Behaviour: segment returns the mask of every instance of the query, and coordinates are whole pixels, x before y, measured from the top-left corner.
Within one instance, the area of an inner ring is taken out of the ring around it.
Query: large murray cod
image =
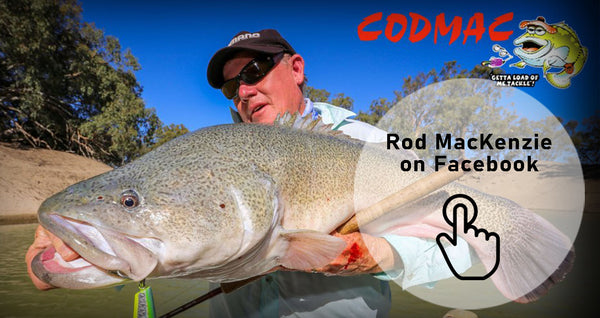
[[[431,172],[402,172],[398,161],[410,155],[361,142],[332,131],[320,122],[287,115],[274,125],[240,124],[208,127],[175,139],[129,164],[74,185],[46,200],[39,209],[38,216],[41,224],[72,247],[83,258],[67,263],[51,248],[37,255],[33,263],[34,274],[56,287],[79,289],[113,285],[128,280],[138,281],[148,277],[195,277],[217,282],[236,281],[263,274],[278,266],[301,270],[321,267],[333,260],[345,247],[344,241],[329,234],[351,217],[356,211],[375,203],[374,198],[394,193]],[[487,195],[458,184],[450,184],[407,208],[396,210],[394,220],[387,220],[389,227],[431,238],[443,231],[450,231],[449,225],[443,220],[441,209],[446,198],[459,192],[471,196],[479,206],[478,225],[499,234],[502,240],[501,262],[492,278],[500,291],[509,298],[524,302],[536,299],[569,271],[574,256],[569,239],[544,219],[506,199]],[[495,264],[495,246],[474,241],[470,243],[488,270]],[[355,172],[360,155],[364,166],[361,170],[364,175],[362,188],[371,190],[355,197]],[[547,258],[557,255],[562,262],[548,262]],[[523,264],[533,259],[534,268],[523,268]]]

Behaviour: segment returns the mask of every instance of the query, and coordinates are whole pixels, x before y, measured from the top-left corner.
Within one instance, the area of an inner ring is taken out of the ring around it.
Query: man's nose
[[[238,96],[242,99],[247,99],[252,96],[257,94],[256,93],[256,86],[254,85],[249,84],[245,83],[241,80],[240,83],[238,90]]]

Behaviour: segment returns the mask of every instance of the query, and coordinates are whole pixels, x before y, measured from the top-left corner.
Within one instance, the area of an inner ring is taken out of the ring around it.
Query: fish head
[[[54,286],[75,289],[92,288],[121,283],[126,280],[138,281],[148,277],[162,277],[185,276],[199,269],[213,267],[223,263],[250,247],[264,232],[254,236],[252,230],[253,222],[240,217],[240,189],[230,183],[217,181],[213,166],[200,167],[180,156],[172,162],[151,159],[161,154],[156,152],[130,164],[71,186],[47,199],[38,209],[38,218],[41,225],[64,241],[83,258],[72,262],[65,262],[52,248],[40,253],[31,266],[38,277]],[[252,233],[245,236],[245,229]]]
[[[32,263],[33,272],[41,279],[56,287],[77,288],[91,288],[120,283],[126,280],[141,280],[154,271],[158,263],[160,250],[164,248],[164,244],[151,227],[152,219],[156,219],[156,213],[150,213],[144,197],[138,194],[140,184],[132,180],[126,184],[122,181],[125,176],[122,170],[117,169],[73,185],[45,200],[38,210],[38,218],[41,225],[66,243],[82,257],[74,262],[66,262],[51,248],[41,253]]]
[[[539,67],[544,65],[545,60],[549,64],[555,67],[562,67],[564,62],[557,64],[556,57],[559,61],[572,60],[576,60],[576,55],[580,53],[581,47],[578,36],[568,25],[563,22],[556,23],[551,25],[546,23],[543,17],[538,17],[538,20],[521,22],[520,28],[525,30],[526,32],[512,42],[516,46],[514,53],[529,65]]]
[[[516,55],[523,60],[530,61],[528,64],[541,65],[546,57],[553,48],[553,43],[546,35],[545,31],[538,27],[537,32],[535,27],[530,27],[525,33],[516,39],[513,42],[516,47],[514,50],[515,55]]]

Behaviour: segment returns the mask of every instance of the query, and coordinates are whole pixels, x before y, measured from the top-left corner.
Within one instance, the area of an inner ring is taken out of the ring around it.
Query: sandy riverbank
[[[95,160],[68,153],[43,149],[18,149],[6,144],[0,144],[0,224],[7,224],[36,222],[36,213],[39,206],[46,198],[72,184],[110,170],[109,166]]]

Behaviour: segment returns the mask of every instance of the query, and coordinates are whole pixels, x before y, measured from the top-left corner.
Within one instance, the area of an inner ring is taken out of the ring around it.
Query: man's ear
[[[292,70],[292,74],[297,85],[301,85],[303,83],[304,79],[304,61],[302,57],[298,54],[293,54],[289,59],[289,63],[291,66]]]

